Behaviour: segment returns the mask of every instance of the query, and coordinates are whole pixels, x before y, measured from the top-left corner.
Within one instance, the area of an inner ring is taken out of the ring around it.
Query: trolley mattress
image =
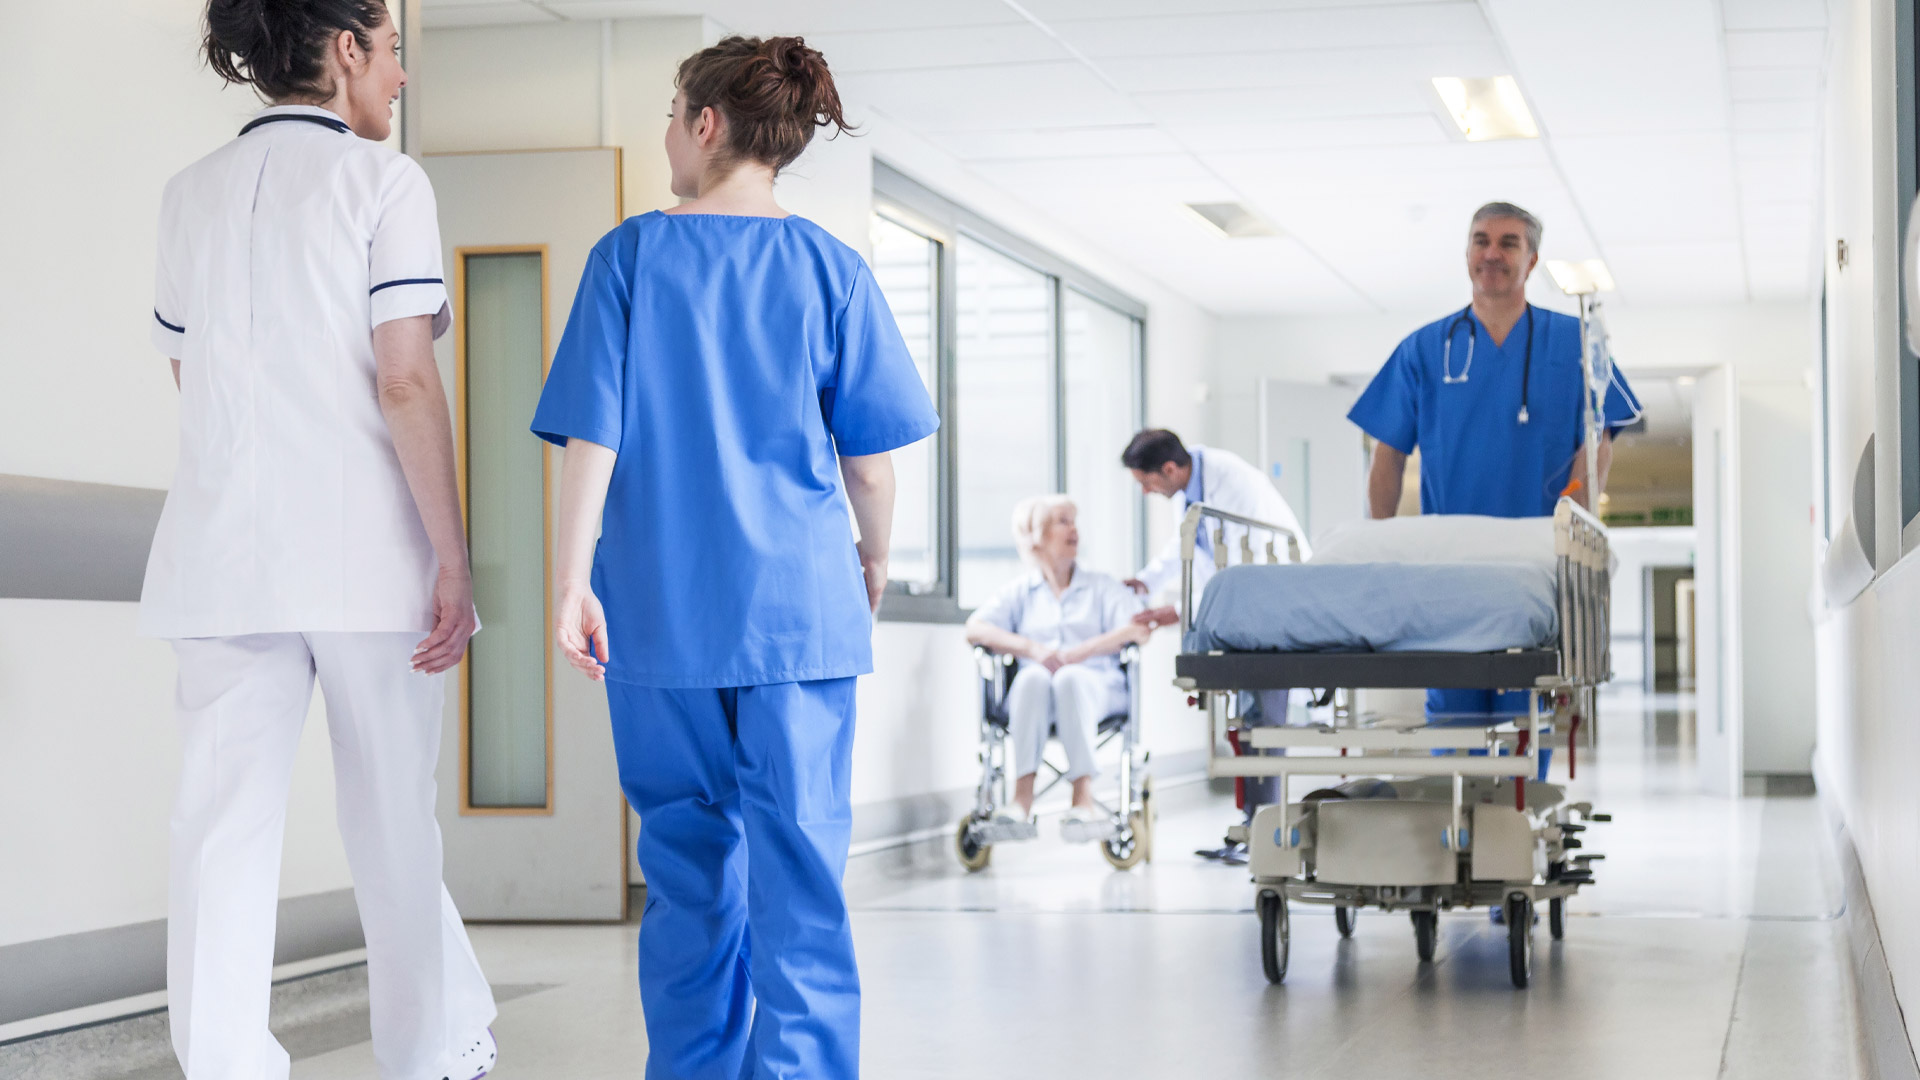
[[[1297,652],[1414,651],[1466,653],[1550,647],[1558,635],[1556,582],[1553,573],[1534,563],[1382,563],[1245,565],[1226,568],[1209,581],[1184,642],[1185,651]]]

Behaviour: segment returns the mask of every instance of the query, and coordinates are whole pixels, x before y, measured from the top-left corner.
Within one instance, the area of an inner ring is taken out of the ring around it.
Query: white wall
[[[552,147],[600,141],[602,32],[611,33],[613,61],[607,68],[609,136],[623,151],[628,215],[673,204],[660,144],[677,61],[716,35],[720,28],[697,18],[615,20],[603,31],[601,24],[561,24],[428,31],[425,39],[423,128],[426,151]],[[872,166],[876,156],[935,190],[1093,272],[1148,305],[1148,420],[1204,440],[1208,434],[1202,395],[1211,349],[1212,317],[1153,281],[1130,271],[1094,243],[1056,227],[1047,216],[972,174],[962,164],[870,109],[871,103],[849,97],[844,105],[859,134],[816,139],[809,151],[782,175],[776,193],[785,208],[814,220],[857,250],[867,251],[872,207]],[[885,622],[875,631],[875,674],[862,680],[853,785],[857,829],[867,830],[886,815],[859,816],[860,808],[891,806],[970,788],[976,779],[977,688],[960,626]],[[1146,740],[1159,759],[1205,748],[1205,723],[1170,688],[1174,636],[1162,633],[1150,649],[1145,666]],[[1157,545],[1174,530],[1169,503],[1156,499],[1149,516],[1151,540]]]
[[[1617,562],[1611,579],[1610,608],[1612,619],[1612,664],[1617,684],[1635,686],[1644,683],[1647,663],[1645,572],[1652,567],[1693,566],[1695,555],[1695,530],[1690,527],[1644,527],[1613,529],[1610,548]]]
[[[1831,9],[1825,131],[1825,251],[1829,323],[1828,479],[1834,486],[1836,515],[1846,514],[1855,461],[1868,434],[1876,435],[1877,562],[1880,576],[1859,598],[1835,611],[1821,610],[1816,628],[1818,739],[1815,768],[1823,790],[1839,804],[1863,870],[1896,993],[1911,1002],[1920,989],[1920,921],[1911,916],[1909,900],[1920,888],[1920,792],[1912,780],[1920,766],[1920,725],[1914,724],[1913,705],[1920,692],[1920,560],[1899,550],[1899,441],[1899,246],[1897,241],[1892,0],[1836,0]],[[1840,268],[1834,253],[1843,239],[1849,250],[1848,266]]]
[[[18,256],[0,262],[0,317],[9,331],[0,356],[0,473],[159,488],[168,486],[174,464],[176,404],[167,364],[148,344],[157,213],[162,184],[171,174],[230,139],[258,104],[244,89],[223,90],[196,57],[199,4],[104,0],[93,4],[0,4],[0,37],[21,45],[0,72],[0,138],[0,185],[9,202],[0,220],[0,249]],[[177,743],[172,720],[173,660],[166,644],[133,637],[133,604],[0,599],[0,945],[163,918],[167,823],[177,771]],[[292,896],[343,888],[349,880],[336,836],[324,730],[310,724],[297,767],[281,895]],[[86,61],[111,79],[76,78],[74,52],[61,43],[85,42]]]

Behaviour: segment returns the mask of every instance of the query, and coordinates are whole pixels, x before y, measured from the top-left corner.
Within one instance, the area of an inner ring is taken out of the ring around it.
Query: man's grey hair
[[[1522,223],[1532,254],[1539,254],[1543,230],[1543,226],[1537,217],[1523,208],[1509,202],[1495,201],[1481,206],[1474,214],[1470,223],[1470,237],[1474,228],[1484,221],[1496,218],[1514,218]]]

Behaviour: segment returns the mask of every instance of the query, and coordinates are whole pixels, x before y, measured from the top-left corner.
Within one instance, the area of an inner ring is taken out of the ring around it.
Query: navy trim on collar
[[[170,331],[177,333],[184,333],[186,329],[182,326],[177,326],[167,321],[155,310],[154,316],[161,326]]]
[[[317,124],[341,133],[347,133],[351,130],[348,124],[338,118],[302,113],[280,113],[258,117],[245,124],[238,134],[242,136],[263,125],[276,122],[289,121],[297,121]]]
[[[391,287],[408,285],[431,284],[444,284],[443,278],[419,278],[397,279],[374,285],[370,290],[370,295]]]

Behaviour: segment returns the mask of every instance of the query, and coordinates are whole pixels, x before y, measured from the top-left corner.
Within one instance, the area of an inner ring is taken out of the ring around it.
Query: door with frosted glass
[[[1259,400],[1259,466],[1281,492],[1311,540],[1340,525],[1363,519],[1366,515],[1365,488],[1368,463],[1363,432],[1346,417],[1358,394],[1354,387],[1324,383],[1315,384],[1262,379]]]
[[[604,690],[573,673],[551,644],[550,593],[555,503],[562,455],[530,434],[528,426],[590,247],[619,221],[619,151],[608,150],[432,155],[424,161],[438,200],[455,329],[435,346],[454,407],[456,444],[481,632],[472,639],[467,660],[450,676],[438,796],[448,888],[466,918],[488,920],[611,920],[625,917],[628,890],[627,811],[619,790]]]

